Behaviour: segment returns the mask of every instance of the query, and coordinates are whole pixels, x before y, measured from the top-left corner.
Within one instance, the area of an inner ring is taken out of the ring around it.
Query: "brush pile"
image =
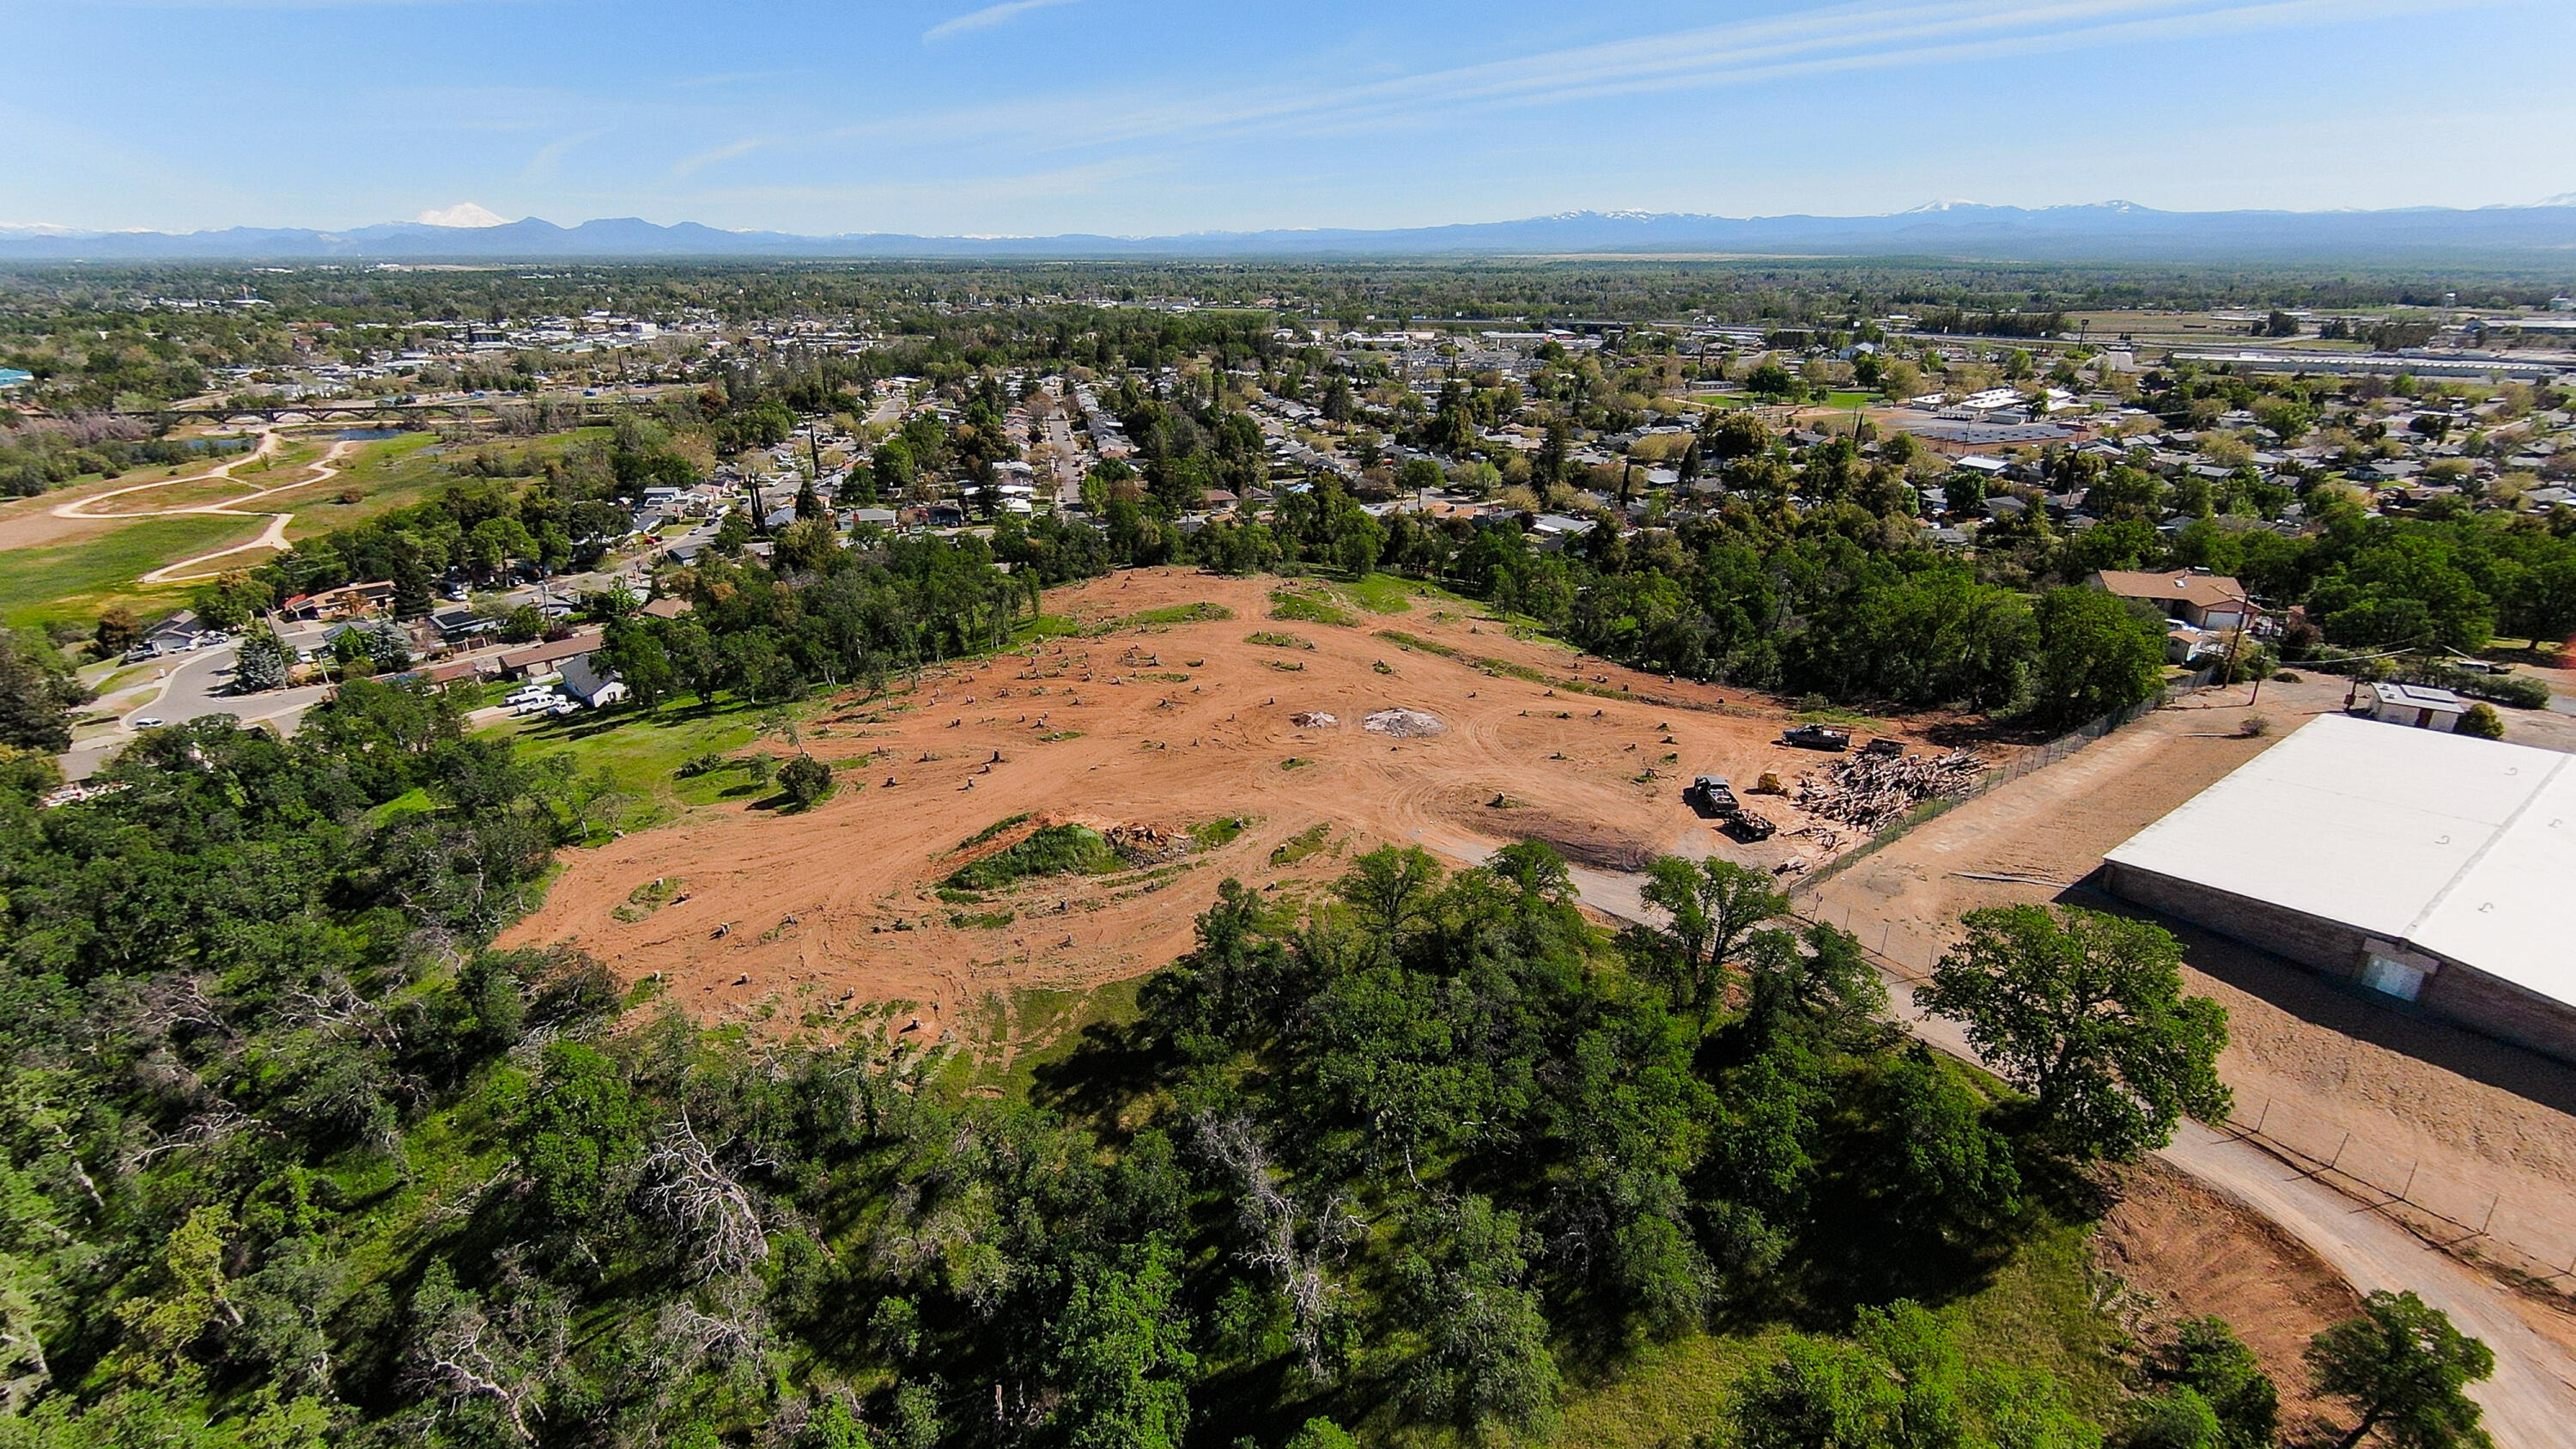
[[[1974,752],[1957,751],[1943,755],[1884,756],[1863,754],[1839,757],[1826,767],[1821,783],[1813,773],[1800,775],[1793,799],[1806,813],[1872,832],[1906,814],[1924,800],[1965,795],[1987,768]]]

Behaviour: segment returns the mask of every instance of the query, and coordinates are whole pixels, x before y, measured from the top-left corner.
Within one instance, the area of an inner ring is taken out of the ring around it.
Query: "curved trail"
[[[321,458],[305,466],[305,476],[286,483],[251,490],[240,497],[216,502],[171,508],[99,512],[96,506],[127,495],[218,478],[237,483],[232,470],[244,463],[273,455],[280,439],[275,431],[264,431],[258,449],[201,474],[158,480],[99,493],[58,505],[50,511],[55,517],[95,521],[198,515],[269,519],[268,526],[253,541],[189,557],[143,574],[137,582],[146,585],[193,582],[218,577],[222,570],[192,571],[214,560],[259,550],[284,551],[289,547],[284,535],[295,514],[241,507],[278,494],[313,486],[337,476],[354,443],[344,440],[333,443]]]

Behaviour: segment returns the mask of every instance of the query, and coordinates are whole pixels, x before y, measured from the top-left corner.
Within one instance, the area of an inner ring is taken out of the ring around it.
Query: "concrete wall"
[[[2306,966],[2339,982],[2359,980],[2368,933],[2278,906],[2116,863],[2105,863],[2102,880],[2105,889],[2118,898],[2207,929]],[[2576,1006],[2558,1002],[2447,959],[2426,981],[2416,1004],[2420,1010],[2463,1027],[2576,1064]]]
[[[2186,921],[2294,961],[2341,981],[2358,979],[2367,933],[2334,922],[2119,863],[2105,863],[2104,887],[2116,897]]]

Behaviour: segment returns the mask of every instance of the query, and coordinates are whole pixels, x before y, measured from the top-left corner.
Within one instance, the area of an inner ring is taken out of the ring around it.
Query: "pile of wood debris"
[[[1822,781],[1812,774],[1801,774],[1794,789],[1794,802],[1808,814],[1871,832],[1897,819],[1925,800],[1966,795],[1987,767],[1975,753],[1963,750],[1941,755],[1872,756],[1854,755],[1837,758],[1825,769]]]
[[[1125,824],[1111,827],[1103,833],[1109,844],[1129,867],[1143,867],[1177,860],[1190,853],[1195,843],[1186,832],[1168,831],[1145,824]]]

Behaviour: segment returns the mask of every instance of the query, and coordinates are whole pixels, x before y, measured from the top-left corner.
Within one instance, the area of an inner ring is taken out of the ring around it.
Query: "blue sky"
[[[696,0],[0,0],[0,223],[93,227],[354,226],[472,202],[507,217],[625,217],[807,232],[1150,234],[1273,227],[1421,225],[1589,209],[1860,215],[1955,199],[2030,205],[2121,199],[2172,209],[2504,204],[2576,192],[2575,0],[1859,0],[1849,4],[1324,0],[1269,5],[1168,0]]]

